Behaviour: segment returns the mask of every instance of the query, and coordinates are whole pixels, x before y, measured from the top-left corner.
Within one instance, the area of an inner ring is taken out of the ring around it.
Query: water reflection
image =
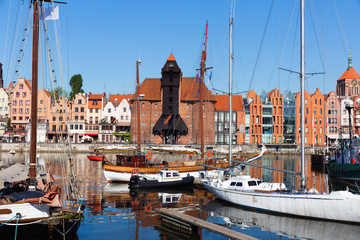
[[[333,222],[312,220],[300,218],[294,218],[267,214],[243,209],[219,200],[214,200],[203,206],[202,208],[209,216],[208,221],[214,221],[213,218],[222,218],[225,223],[231,228],[249,229],[250,228],[259,227],[262,231],[266,231],[291,238],[312,239],[359,239],[360,229],[359,225],[351,225]],[[258,237],[260,236],[252,235],[254,237]]]
[[[221,203],[212,201],[216,198],[210,193],[204,190],[194,189],[153,190],[149,191],[136,191],[130,192],[127,184],[108,184],[104,178],[101,163],[87,160],[86,153],[73,154],[75,175],[79,184],[80,191],[87,201],[84,221],[78,232],[79,239],[97,239],[101,238],[114,239],[209,239],[225,238],[206,230],[201,230],[190,233],[185,233],[160,224],[159,215],[154,209],[166,207],[176,209],[186,214],[211,221],[220,216],[224,225],[231,223],[235,230],[242,231],[251,236],[261,238],[269,238],[268,234],[275,233],[279,238],[284,235],[290,238],[334,238],[339,237],[350,239],[354,236],[359,236],[359,227],[345,224],[290,218],[270,215],[248,211]],[[246,167],[246,172],[254,177],[262,178],[266,181],[284,182],[289,189],[298,189],[300,182],[299,176],[252,167]],[[300,171],[300,155],[267,155],[253,163],[293,171]],[[308,189],[314,187],[320,192],[327,192],[334,184],[328,184],[327,174],[321,171],[314,171],[311,167],[310,157],[306,156],[306,168]],[[48,153],[40,153],[41,158],[45,160],[47,167],[59,178],[68,174],[61,170],[60,154]],[[28,153],[18,153],[12,157],[9,153],[0,153],[0,158],[3,163],[24,163],[28,157]],[[115,159],[115,154],[111,153],[106,155],[108,159]]]

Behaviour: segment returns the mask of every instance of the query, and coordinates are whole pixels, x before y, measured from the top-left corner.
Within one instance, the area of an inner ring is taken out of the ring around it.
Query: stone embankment
[[[266,144],[268,154],[295,154],[300,153],[300,147],[296,145],[280,145]],[[66,144],[54,143],[39,143],[37,147],[37,152],[64,152],[64,150],[69,148]],[[30,150],[30,143],[0,143],[0,152],[7,152],[11,150],[15,150],[17,152],[26,152]],[[92,152],[92,148],[103,147],[117,146],[112,144],[86,144],[82,143],[80,144],[71,144],[71,148],[74,153],[87,153]],[[241,146],[242,150],[242,154],[254,154],[260,152],[261,146],[259,146],[246,144]],[[309,154],[316,152],[322,152],[323,149],[319,148],[306,148],[306,153]],[[214,149],[217,146],[211,145],[213,146],[206,146],[206,151]],[[197,148],[201,147],[197,145],[193,145],[190,147]],[[142,149],[146,148],[149,145],[143,145]],[[220,146],[223,148],[228,149],[228,146]],[[219,155],[214,151],[214,155]],[[168,147],[170,145],[163,145]],[[115,153],[117,151],[111,151]]]

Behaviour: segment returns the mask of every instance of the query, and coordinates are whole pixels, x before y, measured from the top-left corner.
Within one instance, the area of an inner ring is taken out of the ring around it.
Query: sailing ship
[[[250,177],[226,175],[223,174],[215,178],[208,178],[201,181],[206,188],[216,196],[221,199],[237,205],[244,206],[253,209],[281,214],[326,220],[349,222],[360,223],[360,196],[351,193],[347,191],[336,191],[326,194],[320,194],[315,190],[306,191],[305,186],[305,131],[301,131],[301,192],[287,192],[279,183],[275,188],[270,188],[272,183],[267,184],[268,188],[263,188],[263,183],[258,179],[253,179]],[[300,75],[301,79],[301,129],[304,129],[304,108],[305,104],[304,95],[305,67],[304,55],[305,51],[304,44],[305,37],[304,36],[305,24],[304,26],[305,9],[304,0],[301,0],[301,31],[301,55],[301,71]],[[233,18],[231,15],[230,22],[230,35],[229,39],[230,43],[230,67],[233,58],[232,51],[232,36]],[[232,73],[230,68],[229,80],[230,84],[230,107],[231,105],[231,91]],[[247,181],[247,185],[253,185],[252,189],[243,189],[241,185]],[[231,106],[230,108],[230,116],[231,114]],[[231,138],[231,130],[230,132],[230,140]]]
[[[2,237],[13,237],[14,234],[22,239],[37,239],[46,236],[55,238],[58,237],[63,239],[67,238],[76,233],[83,215],[84,203],[79,198],[77,188],[74,184],[75,180],[72,171],[68,172],[70,179],[69,185],[64,187],[69,189],[63,189],[58,185],[54,185],[54,179],[49,172],[45,179],[37,176],[37,131],[38,75],[39,25],[40,13],[42,14],[43,0],[33,0],[31,3],[33,10],[33,40],[32,45],[33,49],[32,54],[32,88],[31,111],[31,131],[30,162],[29,166],[16,166],[20,169],[11,168],[4,170],[11,174],[6,178],[2,178],[5,182],[5,188],[1,190],[0,209],[0,234]],[[65,192],[69,193],[65,198]]]

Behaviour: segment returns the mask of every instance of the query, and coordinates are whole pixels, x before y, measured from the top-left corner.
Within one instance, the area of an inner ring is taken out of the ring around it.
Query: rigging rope
[[[269,22],[273,7],[274,3],[274,0],[272,0],[270,8],[268,14],[265,26],[261,40],[260,46],[256,59],[252,75],[250,81],[248,89],[248,91],[250,91],[255,74],[258,62],[262,51],[263,45],[265,38]]]

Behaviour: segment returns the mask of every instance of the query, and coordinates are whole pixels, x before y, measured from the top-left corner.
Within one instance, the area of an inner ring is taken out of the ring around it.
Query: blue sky
[[[70,0],[67,5],[60,6],[60,20],[47,22],[49,29],[53,29],[52,24],[56,22],[58,28],[65,89],[69,91],[68,81],[71,76],[78,73],[83,76],[85,92],[114,94],[134,93],[136,72],[135,64],[140,56],[142,62],[140,68],[140,81],[147,77],[161,77],[161,69],[172,52],[185,76],[194,76],[199,65],[206,20],[209,24],[208,33],[208,57],[207,66],[213,67],[211,80],[206,80],[208,87],[228,91],[228,44],[230,1],[211,0],[183,1],[156,0],[152,1],[116,1],[110,0],[105,2]],[[267,92],[278,86],[283,93],[286,89],[299,91],[298,75],[278,70],[278,66],[299,72],[299,1],[279,0],[261,0],[256,1],[235,1],[234,41],[235,56],[234,73],[234,92],[246,91],[252,88],[258,93],[263,89]],[[315,0],[307,1],[306,24],[306,72],[326,72],[326,74],[308,77],[306,91],[313,92],[318,86],[323,93],[335,90],[336,81],[347,68],[348,51],[351,46],[354,68],[360,73],[360,32],[358,28],[360,4],[359,0]],[[0,62],[4,63],[5,85],[9,84],[19,48],[19,44],[12,45],[14,32],[16,28],[14,23],[21,1],[9,0],[0,2]],[[30,79],[30,46],[27,46],[20,75]],[[273,6],[265,33],[264,31],[271,6]],[[10,24],[7,29],[10,2]],[[57,67],[57,79],[60,79],[59,67]],[[54,39],[52,51],[56,52]],[[27,15],[24,9],[22,19]],[[20,33],[25,28],[21,24]],[[49,83],[44,86],[50,88]]]

